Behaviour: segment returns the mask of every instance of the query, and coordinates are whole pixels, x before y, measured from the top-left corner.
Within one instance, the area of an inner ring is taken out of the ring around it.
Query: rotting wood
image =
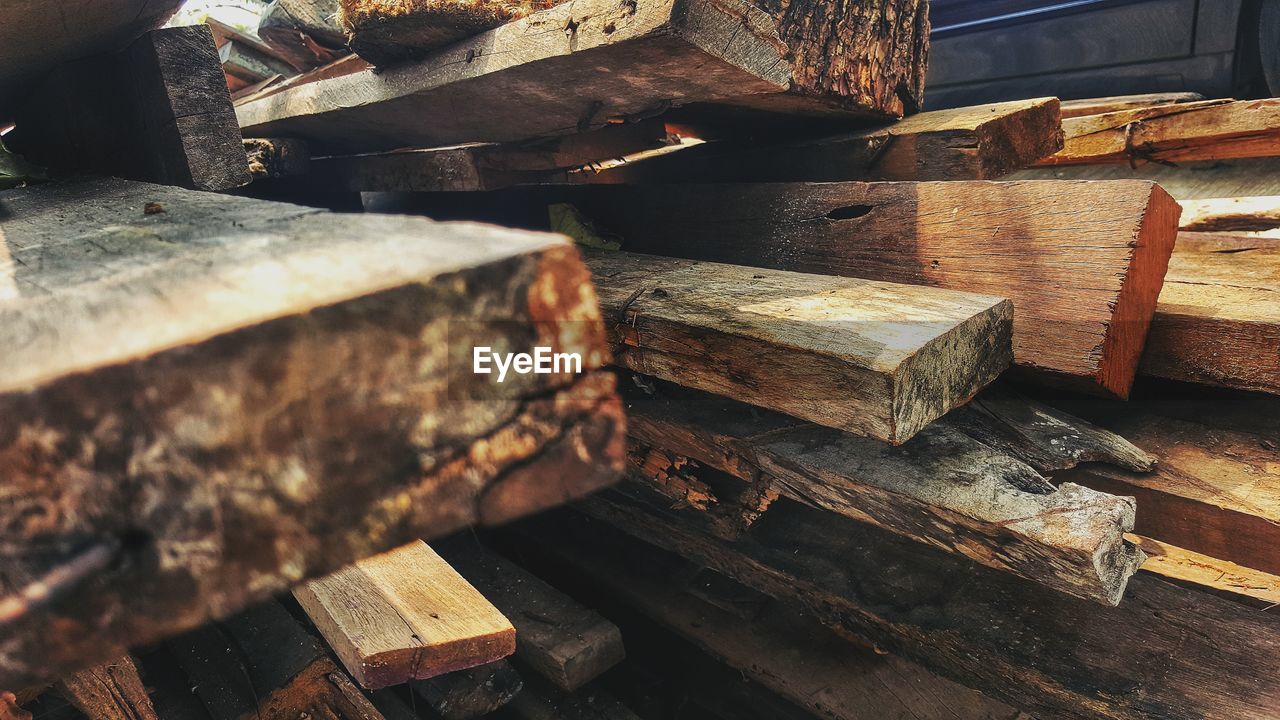
[[[1280,239],[1182,232],[1171,260],[1140,368],[1142,374],[1165,378],[1280,394]]]
[[[202,25],[150,31],[120,53],[92,58],[59,67],[16,108],[17,127],[5,143],[37,164],[78,173],[92,172],[196,189],[218,191],[239,187],[249,182],[248,164],[216,47],[209,26]]]
[[[412,681],[411,686],[415,696],[427,703],[432,712],[443,720],[472,720],[486,716],[502,708],[521,692],[524,684],[520,674],[504,659],[496,662],[426,680]]]
[[[596,283],[618,366],[779,411],[817,423],[898,445],[993,381],[1010,364],[1011,303],[994,297],[928,288],[588,249],[584,255]]]
[[[571,203],[600,227],[623,241],[628,251],[779,269],[948,288],[1008,298],[1014,303],[1014,357],[1022,373],[1074,389],[1126,397],[1132,384],[1177,234],[1178,204],[1154,184],[1135,181],[1104,182],[934,183],[821,183],[579,187],[508,191],[468,198],[455,195],[417,196],[431,216],[485,219],[495,214],[504,222],[524,223],[539,216],[543,224],[550,203]]]
[[[1061,125],[1056,98],[1043,98],[921,113],[883,127],[795,142],[714,141],[599,172],[574,175],[578,181],[594,183],[670,182],[749,182],[879,180],[992,180],[1024,167],[1063,148]]]
[[[680,578],[691,577],[690,562],[619,534],[587,543],[573,542],[575,535],[554,524],[534,519],[516,527],[522,540],[619,602],[633,608],[725,664],[817,716],[840,720],[882,720],[887,717],[921,720],[1016,720],[1017,710],[936,675],[906,660],[877,652],[771,600],[761,606],[746,619],[679,589]],[[692,575],[690,583],[698,582],[712,570]]]
[[[575,692],[623,660],[625,655],[622,637],[617,627],[596,613],[582,606],[522,568],[481,546],[473,538],[455,538],[435,546],[441,555],[491,602],[512,621],[516,629],[516,659],[524,666],[528,666],[559,689],[566,692]]]
[[[54,689],[90,720],[157,720],[157,714],[132,658],[126,655],[111,662],[78,672],[59,681]]]
[[[1043,166],[1077,164],[1158,162],[1167,163],[1239,158],[1280,156],[1280,98],[1243,101],[1213,100],[1131,109],[1063,120],[1065,143],[1061,151],[1036,163]]]
[[[624,463],[623,417],[611,375],[595,372],[609,357],[596,300],[576,251],[561,238],[411,218],[332,214],[293,206],[116,180],[34,186],[0,193],[7,260],[0,314],[8,351],[0,357],[0,416],[22,419],[0,435],[0,525],[7,528],[1,573],[9,593],[43,578],[60,578],[55,605],[6,596],[0,638],[9,650],[0,660],[0,686],[25,687],[62,676],[244,607],[309,578],[417,538],[445,535],[473,523],[497,523],[580,496],[615,480]],[[473,345],[580,353],[584,374],[519,375],[503,382],[469,372]]]
[[[716,569],[749,586],[798,605],[820,621],[1040,717],[1131,720],[1270,720],[1280,700],[1280,680],[1272,667],[1280,649],[1280,617],[1139,573],[1131,580],[1126,602],[1112,609],[1059,593],[821,510],[780,499],[743,539],[730,543],[705,533],[695,512],[670,510],[638,494],[642,489],[628,483],[580,502],[578,507],[649,542]],[[554,521],[567,528],[572,520],[558,513]],[[598,530],[577,540],[589,543]]]
[[[1104,97],[1062,101],[1061,106],[1063,119],[1157,106],[1162,106],[1201,101],[1205,99],[1201,94],[1190,92],[1170,92]]]
[[[330,720],[381,720],[381,715],[345,674],[328,657],[321,643],[307,632],[281,604],[272,601],[171,640],[165,645],[191,680],[193,692],[202,700],[212,720],[297,720],[301,718],[326,718]]]
[[[985,410],[960,410],[928,427],[899,449],[694,391],[663,385],[654,396],[639,391],[627,394],[633,475],[647,484],[661,481],[665,468],[647,471],[637,461],[655,450],[670,458],[686,457],[753,483],[763,475],[780,495],[864,522],[1073,595],[1109,605],[1118,604],[1128,581],[1142,561],[1142,555],[1123,536],[1134,527],[1134,502],[1068,483],[1055,487],[1017,454],[1043,459],[1051,449],[1063,451],[1044,465],[1073,465],[1081,459],[1153,462],[1134,448],[1116,437],[1080,421],[1071,424],[1047,414],[1033,403],[1013,399],[996,392],[973,401]],[[1041,447],[1020,433],[992,441],[997,434],[1036,428],[1056,421],[1061,430]],[[1093,452],[1083,459],[1080,450],[1061,449],[1064,437]],[[708,504],[720,501],[712,492]]]
[[[392,551],[359,561],[332,574],[300,585],[293,594],[357,683],[369,690],[374,690],[491,663],[510,656],[516,648],[516,631],[509,620],[424,542],[418,541]]]
[[[433,52],[419,61],[378,72],[367,71],[305,84],[238,106],[240,123],[248,135],[304,137],[343,152],[444,146],[465,142],[509,142],[599,128],[611,120],[641,119],[687,103],[725,103],[810,116],[888,118],[916,111],[922,91],[927,35],[926,13],[920,0],[884,0],[840,6],[817,2],[792,2],[776,16],[743,0],[644,0],[620,4],[613,0],[575,0]]]

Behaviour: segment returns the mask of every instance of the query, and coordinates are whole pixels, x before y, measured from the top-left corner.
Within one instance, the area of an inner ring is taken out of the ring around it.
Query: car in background
[[[928,109],[1051,95],[1067,99],[1170,92],[1196,92],[1210,98],[1229,97],[1243,98],[1280,96],[1280,0],[931,0],[932,44],[925,102]]]

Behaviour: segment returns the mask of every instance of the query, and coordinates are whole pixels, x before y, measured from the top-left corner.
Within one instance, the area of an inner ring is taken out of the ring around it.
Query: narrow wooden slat
[[[1205,100],[1201,94],[1190,92],[1170,92],[1103,97],[1063,101],[1061,106],[1063,119],[1142,108],[1200,101]]]
[[[428,54],[424,59],[376,73],[368,71],[303,85],[237,107],[240,123],[248,135],[305,137],[344,151],[443,146],[465,142],[507,142],[598,128],[611,119],[647,117],[671,107],[696,102],[738,103],[757,108],[820,116],[893,117],[915,110],[921,94],[927,25],[919,0],[875,0],[874,7],[894,10],[885,16],[862,6],[834,6],[826,3],[794,2],[785,9],[762,10],[746,0],[712,1],[639,0],[632,5],[608,0],[574,0]]]
[[[1148,557],[1141,571],[1236,598],[1243,602],[1253,603],[1265,610],[1280,607],[1280,576],[1274,575],[1191,551],[1148,538],[1134,536],[1134,541]]]
[[[1212,198],[1200,198],[1180,201],[1184,209],[1181,227],[1185,231],[1256,233],[1274,233],[1280,230],[1280,195]]]
[[[898,444],[972,396],[1001,373],[1010,362],[1011,308],[1007,300],[968,293],[606,251],[588,251],[586,255],[615,346],[616,365],[782,412],[828,426]]]
[[[396,217],[337,215],[293,206],[116,180],[38,186],[5,192],[0,299],[0,415],[15,419],[0,436],[0,524],[9,529],[1,571],[5,595],[49,577],[65,578],[54,605],[4,596],[0,639],[9,649],[0,664],[0,686],[27,687],[118,656],[130,645],[157,641],[359,559],[421,537],[439,537],[476,522],[496,523],[567,500],[611,482],[623,465],[622,411],[610,375],[590,372],[607,360],[607,343],[587,274],[573,248],[557,237]],[[473,345],[579,353],[585,373],[532,374],[496,380],[470,372]]]
[[[488,550],[470,538],[458,538],[436,546],[441,555],[516,626],[516,658],[563,691],[574,692],[622,661],[625,656],[623,641],[617,627],[596,613],[584,607],[519,566]]]
[[[360,561],[328,576],[308,582],[294,590],[294,595],[343,663],[354,680],[367,689],[374,690],[482,665],[508,657],[516,650],[516,630],[508,619],[425,543],[418,541],[384,554]]]
[[[1064,120],[1065,145],[1061,151],[1041,161],[1039,165],[1148,162],[1181,162],[1237,158],[1270,157],[1280,155],[1280,99],[1263,99],[1246,101],[1214,100],[1130,109]]]
[[[1151,376],[1280,394],[1280,239],[1211,234],[1181,233],[1174,252],[1139,371]]]

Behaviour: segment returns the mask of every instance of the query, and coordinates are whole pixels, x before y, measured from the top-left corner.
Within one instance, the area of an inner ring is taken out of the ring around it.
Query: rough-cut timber
[[[1180,228],[1185,231],[1273,234],[1280,229],[1280,195],[1263,196],[1204,198],[1180,201],[1184,209]]]
[[[90,720],[157,720],[157,714],[132,657],[125,655],[111,662],[78,672],[59,681],[55,689],[72,705]]]
[[[414,694],[428,706],[434,715],[444,720],[474,720],[485,717],[505,706],[522,691],[524,682],[519,673],[505,659],[499,661],[426,680],[412,681],[411,687]]]
[[[69,61],[119,50],[144,33],[163,25],[182,4],[182,0],[66,0],[53,4],[43,0],[6,0],[0,7],[0,117],[7,117],[25,84],[37,81],[55,67]]]
[[[298,720],[303,717],[329,720],[383,720],[380,714],[345,674],[329,658],[322,644],[305,630],[284,607],[273,601],[250,609],[224,621],[212,623],[167,642],[166,648],[189,678],[192,692],[202,701],[211,720]]]
[[[1060,104],[1063,119],[1159,106],[1164,106],[1205,100],[1201,94],[1190,92],[1171,92],[1102,97],[1064,101]]]
[[[1083,467],[1058,477],[1062,480],[1081,483],[1102,491],[1135,496],[1140,509],[1135,528],[1140,535],[1206,555],[1280,575],[1280,398],[1261,394],[1182,386],[1158,386],[1135,402],[1127,404],[1056,397],[1054,402],[1133,441],[1161,458],[1153,474],[1138,474],[1097,466]]]
[[[762,9],[744,0],[574,0],[428,54],[424,59],[380,72],[368,71],[302,85],[238,107],[239,121],[249,135],[306,137],[345,151],[443,146],[464,142],[504,142],[577,132],[602,126],[611,119],[641,119],[687,103],[727,103],[812,116],[895,117],[917,110],[922,91],[928,24],[921,0],[878,0],[840,4],[805,0]]]
[[[469,581],[515,625],[517,642],[515,654],[517,659],[563,691],[574,692],[625,659],[623,639],[617,627],[595,612],[584,607],[519,566],[486,549],[471,537],[450,540],[436,546],[442,556]]]
[[[248,166],[217,49],[207,25],[149,31],[123,51],[61,66],[41,82],[17,109],[15,119],[18,127],[5,143],[37,164],[82,173],[91,172],[217,192],[249,183]]]
[[[293,593],[355,681],[367,689],[374,690],[462,670],[506,658],[515,651],[516,631],[509,620],[480,593],[421,540],[392,551],[359,561],[332,574],[301,585]]]
[[[2,600],[0,687],[26,687],[118,656],[130,645],[158,640],[370,555],[421,537],[441,536],[475,522],[495,523],[587,493],[614,479],[624,463],[622,418],[611,375],[589,372],[607,361],[607,344],[588,274],[571,246],[558,237],[400,217],[336,215],[294,206],[115,180],[35,186],[1,193],[5,260],[0,278],[0,416],[11,419],[0,434],[0,527],[4,527],[3,593],[30,592],[53,579],[60,603]],[[537,345],[580,354],[585,375],[561,373],[496,378],[469,372],[473,345],[527,352]]]
[[[577,180],[599,183],[634,182],[749,182],[876,180],[992,180],[1029,165],[1062,149],[1062,135],[1057,98],[1043,98],[920,113],[892,124],[852,133],[781,144],[763,144],[759,141],[717,141],[694,146],[596,174],[582,174]]]
[[[649,542],[729,575],[743,584],[796,604],[820,621],[1040,717],[1131,720],[1271,720],[1280,701],[1280,678],[1274,671],[1280,647],[1280,617],[1139,573],[1131,580],[1126,601],[1113,609],[1072,597],[827,512],[780,499],[743,539],[730,543],[706,533],[697,512],[672,510],[664,499],[649,501],[627,483],[627,494],[612,489],[582,502],[582,508]],[[576,536],[577,543],[600,543],[598,530]],[[572,520],[558,514],[555,521],[568,529]]]
[[[779,411],[820,424],[898,445],[974,395],[1007,368],[1011,358],[1011,303],[989,296],[893,284],[606,251],[586,251],[614,347],[614,361],[618,366]]]
[[[836,720],[882,720],[889,718],[932,720],[1022,720],[1016,710],[895,656],[880,654],[770,600],[755,608],[745,617],[681,589],[680,581],[688,577],[687,586],[697,586],[707,574],[732,584],[709,570],[694,574],[689,562],[619,534],[602,543],[575,543],[573,532],[536,519],[522,523],[522,539],[568,572],[574,572],[617,603],[629,606],[718,660],[816,716]]]
[[[1122,535],[1134,527],[1134,502],[1068,483],[1055,488],[1037,470],[992,442],[983,444],[990,427],[1033,428],[1056,420],[1035,403],[1010,400],[997,391],[974,401],[975,408],[938,421],[899,448],[745,406],[734,401],[664,385],[656,395],[632,392],[627,401],[633,475],[670,493],[671,475],[696,477],[699,471],[686,467],[676,474],[687,458],[753,483],[767,483],[774,493],[835,512],[1077,596],[1110,605],[1118,604],[1128,581],[1143,557]],[[1090,432],[1078,422],[1064,437],[1078,439]],[[713,489],[707,489],[704,507],[721,503]],[[1002,406],[1007,404],[1039,417],[1031,421]],[[1094,459],[1115,461],[1116,455],[1105,448]],[[1149,468],[1151,457],[1136,458]],[[1130,445],[1129,454],[1142,455]]]
[[[1005,297],[1014,303],[1014,355],[1016,364],[1058,384],[1124,397],[1130,390],[1176,237],[1179,207],[1161,188],[1145,182],[930,183],[860,183],[588,187],[559,190],[552,201],[573,203],[600,227],[623,239],[625,250],[778,269],[939,287]],[[500,194],[484,202],[503,205],[508,198]]]
[[[1098,163],[1181,162],[1280,156],[1280,98],[1244,101],[1215,100],[1138,108],[1063,120],[1065,143],[1061,151],[1041,161],[1041,165],[1093,164]]]
[[[339,0],[339,21],[346,33],[349,46],[359,55],[380,68],[426,57],[431,51],[559,4],[557,0],[466,0],[462,2],[451,0]]]
[[[1171,261],[1139,370],[1145,375],[1280,394],[1280,239],[1209,234],[1181,233]]]

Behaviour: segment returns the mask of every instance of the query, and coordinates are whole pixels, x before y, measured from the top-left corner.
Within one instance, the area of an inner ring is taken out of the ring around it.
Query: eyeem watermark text
[[[493,352],[492,348],[487,346],[478,346],[473,349],[473,373],[478,374],[493,374],[496,370],[498,383],[504,382],[509,371],[513,371],[518,375],[577,373],[582,373],[582,361],[580,353],[556,353],[549,347],[535,346],[533,353],[503,353]]]

